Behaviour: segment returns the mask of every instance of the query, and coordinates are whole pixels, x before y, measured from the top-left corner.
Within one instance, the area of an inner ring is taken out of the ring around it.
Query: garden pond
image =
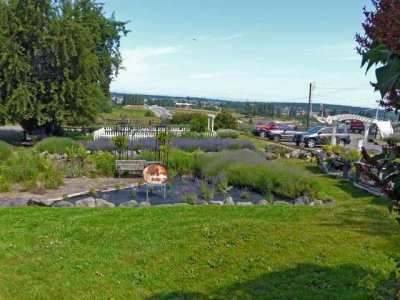
[[[224,201],[229,195],[236,204],[240,202],[250,202],[257,205],[259,201],[266,198],[259,193],[235,187],[229,187],[227,192],[220,191],[214,184],[194,178],[176,177],[169,180],[167,184],[167,189],[166,198],[163,197],[164,192],[162,188],[149,188],[149,201],[151,205],[164,205],[181,203],[198,204],[205,204],[205,200],[214,201]],[[129,201],[134,200],[139,203],[147,201],[146,196],[146,185],[121,189],[111,191],[99,192],[91,196],[105,200],[118,206]],[[72,197],[67,201],[74,203],[79,200],[84,199],[91,195],[86,194],[80,196]],[[287,200],[288,204],[294,202]],[[209,197],[203,197],[205,193]]]

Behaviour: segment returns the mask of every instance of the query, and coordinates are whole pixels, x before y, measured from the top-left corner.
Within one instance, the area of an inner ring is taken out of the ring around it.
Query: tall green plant
[[[82,125],[94,120],[97,114],[103,111],[108,105],[110,95],[109,88],[111,81],[117,74],[122,61],[119,49],[121,37],[127,33],[124,22],[117,21],[114,17],[108,18],[104,15],[103,5],[93,0],[62,1],[42,0],[0,0],[0,51],[2,55],[0,62],[0,120],[17,122],[29,133],[39,130],[49,135],[61,133],[60,126],[64,122]]]

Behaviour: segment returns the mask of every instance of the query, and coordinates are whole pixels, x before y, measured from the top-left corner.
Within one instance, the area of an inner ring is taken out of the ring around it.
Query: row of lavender
[[[202,139],[180,138],[173,138],[170,142],[171,146],[178,148],[184,151],[191,152],[198,150],[206,152],[217,152],[229,149],[233,150],[240,149],[247,149],[254,150],[255,148],[251,142],[231,139],[219,139],[215,138],[211,139]],[[102,139],[100,139],[95,141],[89,142],[85,145],[88,150],[93,152],[98,151],[111,151],[115,149],[115,145],[113,141]],[[151,150],[155,148],[155,139],[151,138],[149,139],[145,139],[133,141],[129,141],[128,150]]]

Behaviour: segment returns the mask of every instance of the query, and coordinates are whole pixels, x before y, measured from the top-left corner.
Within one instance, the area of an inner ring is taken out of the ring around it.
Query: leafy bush
[[[70,138],[56,137],[52,137],[44,139],[42,141],[37,144],[36,143],[35,149],[40,152],[44,152],[46,151],[51,154],[56,154],[54,153],[62,154],[66,153],[68,148],[72,148],[78,145],[78,143]]]
[[[239,132],[235,130],[229,129],[221,129],[217,131],[217,133],[218,137],[224,139],[222,138],[226,138],[235,139],[239,137]]]
[[[223,110],[219,113],[218,113],[215,119],[215,128],[218,129],[236,129],[237,127],[236,119],[235,119],[231,113],[226,110]]]
[[[228,184],[256,191],[264,195],[272,193],[281,197],[294,199],[300,196],[308,196],[315,199],[319,198],[319,192],[320,188],[317,180],[311,177],[306,173],[298,170],[289,168],[278,161],[268,161],[259,153],[247,150],[239,150],[237,151],[226,151],[219,153],[207,153],[196,156],[196,162],[194,163],[195,173],[199,176],[215,178],[222,173],[227,177]]]
[[[208,118],[206,115],[202,114],[193,114],[191,119],[190,122],[190,130],[194,132],[202,133],[206,131],[207,130],[207,126]]]
[[[205,114],[199,113],[175,113],[172,117],[171,122],[172,124],[183,125],[187,125],[191,124],[191,120],[194,119],[196,119],[199,123],[204,125],[206,129],[207,125],[207,117]]]
[[[0,176],[0,192],[2,193],[9,192],[11,189],[11,185],[9,181],[5,178],[2,176]]]
[[[147,110],[144,115],[146,117],[155,117],[155,115],[151,110]]]
[[[5,142],[1,141],[0,142],[0,161],[4,161],[11,157],[11,156],[13,152],[13,147],[9,144]]]
[[[119,151],[123,151],[127,149],[128,147],[129,141],[127,137],[128,136],[122,135],[114,137],[113,136],[112,141],[113,141],[115,145],[117,150]]]
[[[96,171],[98,175],[111,176],[115,175],[116,169],[115,163],[116,161],[116,157],[111,154],[107,152],[103,152],[101,153],[97,153],[91,157],[91,160],[95,163],[96,167]]]
[[[360,160],[362,156],[360,152],[358,150],[352,149],[354,150],[347,151],[343,154],[341,156],[346,162],[350,163],[355,162]]]
[[[206,183],[202,182],[199,187],[199,191],[201,198],[208,202],[214,199],[214,189],[213,187],[209,187]]]
[[[195,205],[197,201],[197,197],[196,193],[187,193],[182,196],[182,202],[187,203],[191,205]]]
[[[25,189],[32,189],[41,186],[47,189],[53,189],[57,188],[63,184],[63,174],[62,170],[53,165],[52,161],[40,157],[36,152],[24,149],[19,151],[3,163],[0,167],[0,176],[7,179],[11,183],[21,183]]]
[[[74,140],[91,141],[92,137],[91,135],[86,135],[79,131],[64,131],[63,133],[63,137],[68,138],[70,138]]]

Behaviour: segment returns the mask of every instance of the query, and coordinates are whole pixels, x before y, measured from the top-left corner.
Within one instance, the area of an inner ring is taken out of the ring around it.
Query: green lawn
[[[372,299],[387,298],[394,293],[392,274],[399,259],[400,242],[398,238],[399,227],[387,210],[385,201],[370,196],[355,189],[348,183],[317,174],[316,168],[298,161],[297,168],[307,168],[314,176],[318,176],[324,188],[323,195],[337,199],[333,204],[317,207],[294,206],[212,207],[178,207],[131,209],[72,209],[22,208],[0,210],[0,299],[262,299]]]
[[[102,123],[105,118],[108,122],[117,122],[121,120],[121,116],[123,115],[130,119],[134,121],[138,121],[146,123],[150,120],[158,120],[158,117],[154,116],[150,117],[145,116],[145,115],[148,110],[147,110],[142,106],[134,106],[134,107],[127,109],[125,109],[121,107],[113,107],[111,112],[103,114],[99,117],[97,121]]]

